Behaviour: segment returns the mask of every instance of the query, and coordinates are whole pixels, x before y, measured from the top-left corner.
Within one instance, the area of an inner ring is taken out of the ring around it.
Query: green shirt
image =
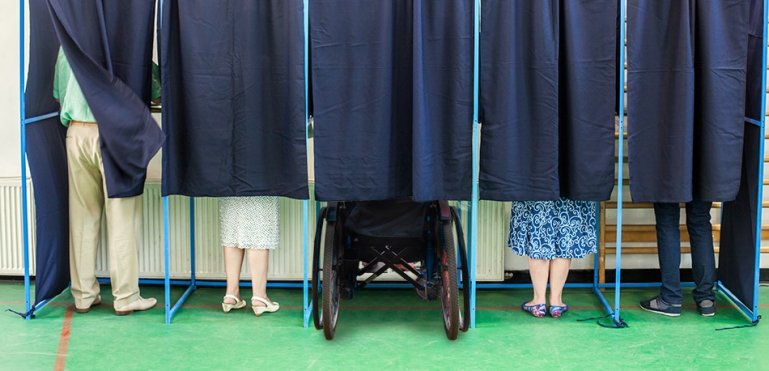
[[[53,95],[60,103],[60,118],[63,125],[69,126],[70,121],[92,122],[96,122],[95,118],[69,65],[62,48],[60,47],[55,68],[55,73],[53,87]]]
[[[55,68],[55,73],[53,85],[53,95],[60,103],[60,118],[63,125],[69,126],[70,121],[93,122],[97,122],[85,98],[66,57],[62,49],[60,47]],[[153,62],[152,71],[152,100],[156,99],[160,97],[160,84],[158,66]]]

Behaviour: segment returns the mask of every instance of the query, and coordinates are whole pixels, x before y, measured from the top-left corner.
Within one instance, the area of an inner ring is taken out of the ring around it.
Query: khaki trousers
[[[120,308],[139,299],[137,249],[140,230],[142,201],[140,196],[128,198],[107,198],[106,184],[103,178],[103,165],[100,147],[98,128],[95,124],[85,125],[73,123],[68,129],[66,140],[69,186],[70,252],[71,291],[77,308],[89,308],[99,293],[99,286],[95,274],[102,219],[103,214],[106,219],[107,249],[109,253],[110,275],[115,308]]]

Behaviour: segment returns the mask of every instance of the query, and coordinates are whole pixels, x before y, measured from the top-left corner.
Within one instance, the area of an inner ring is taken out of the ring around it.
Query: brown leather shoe
[[[136,301],[119,308],[115,308],[115,314],[119,316],[129,315],[136,311],[140,311],[149,309],[155,306],[157,302],[155,298],[149,298],[145,299],[140,297]]]
[[[93,306],[97,306],[101,304],[102,300],[100,295],[97,295],[96,299],[95,299],[89,307],[85,308],[80,308],[76,307],[75,310],[78,313],[88,313]]]

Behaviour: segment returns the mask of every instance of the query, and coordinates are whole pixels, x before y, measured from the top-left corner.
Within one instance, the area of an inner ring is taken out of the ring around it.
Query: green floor
[[[106,295],[104,304],[85,314],[73,314],[70,294],[66,292],[38,312],[35,319],[26,321],[9,312],[0,313],[0,370],[196,370],[378,370],[382,369],[413,370],[609,370],[769,370],[769,322],[756,327],[721,331],[715,329],[749,323],[748,319],[735,307],[719,296],[717,316],[710,318],[701,317],[688,296],[682,317],[670,318],[644,312],[636,307],[638,301],[654,294],[654,290],[627,289],[622,292],[622,315],[630,327],[625,329],[609,329],[576,320],[604,314],[598,299],[587,290],[567,290],[564,300],[574,308],[559,319],[537,319],[519,310],[518,305],[529,298],[527,290],[479,291],[476,328],[460,335],[457,341],[447,341],[443,330],[439,303],[423,301],[407,290],[372,290],[359,292],[354,300],[343,303],[335,340],[326,342],[321,331],[302,327],[302,295],[300,290],[270,290],[270,297],[284,306],[279,312],[258,318],[248,309],[223,314],[220,305],[222,289],[202,288],[194,292],[170,325],[164,324],[164,306],[125,317],[116,317],[112,311],[110,294]],[[23,311],[23,283],[0,281],[0,306]],[[141,294],[163,299],[162,287],[144,286]],[[769,288],[761,288],[761,307],[769,307]],[[175,289],[171,297],[178,298],[183,290]]]

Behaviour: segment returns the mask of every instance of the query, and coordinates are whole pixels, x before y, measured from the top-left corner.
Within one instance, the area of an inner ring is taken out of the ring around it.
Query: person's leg
[[[70,244],[70,261],[71,291],[76,308],[85,310],[91,306],[97,298],[99,293],[99,284],[95,276],[97,253],[99,244],[104,194],[102,187],[102,179],[97,160],[93,152],[94,148],[98,149],[98,141],[93,137],[96,127],[72,126],[67,131],[66,145],[68,168],[69,198]]]
[[[681,258],[680,245],[680,208],[678,203],[655,203],[654,208],[656,220],[656,226],[658,250],[658,255],[662,284],[660,294],[663,301],[670,304],[682,304],[682,292],[680,284],[680,262]]]
[[[114,299],[114,309],[125,312],[120,314],[128,314],[135,310],[143,310],[151,308],[156,303],[153,298],[141,299],[139,287],[138,250],[141,233],[142,207],[142,195],[124,198],[105,198],[105,215],[107,224],[108,248],[111,282]],[[147,300],[147,303],[139,303],[143,300]],[[131,308],[123,309],[130,305]],[[104,191],[106,195],[106,183]]]
[[[678,203],[654,203],[658,248],[658,255],[662,283],[659,296],[640,302],[640,307],[647,311],[668,316],[679,316],[681,313],[682,293],[680,285],[680,232],[679,228],[680,216],[680,208]]]
[[[562,293],[569,271],[571,259],[565,258],[555,258],[550,265],[550,306],[565,306],[562,300]]]
[[[689,233],[691,246],[692,267],[694,279],[696,286],[692,293],[695,302],[699,303],[705,300],[715,301],[715,296],[713,288],[716,276],[715,262],[710,211],[712,204],[711,202],[695,200],[687,203],[686,208],[687,212],[686,217],[687,228]]]
[[[234,247],[224,246],[223,249],[225,270],[226,274],[226,295],[232,295],[240,299],[239,289],[241,269],[244,257],[244,250]],[[235,304],[238,302],[231,298],[225,298],[222,302],[229,304]]]
[[[546,303],[546,293],[551,261],[547,260],[532,259],[531,257],[528,257],[528,263],[533,289],[533,299],[524,305],[528,306]]]
[[[261,297],[269,302],[273,302],[267,297],[266,291],[269,257],[269,249],[249,249],[248,254],[249,267],[251,271],[253,296],[256,297]],[[252,300],[252,306],[266,306],[266,304],[257,300]]]

